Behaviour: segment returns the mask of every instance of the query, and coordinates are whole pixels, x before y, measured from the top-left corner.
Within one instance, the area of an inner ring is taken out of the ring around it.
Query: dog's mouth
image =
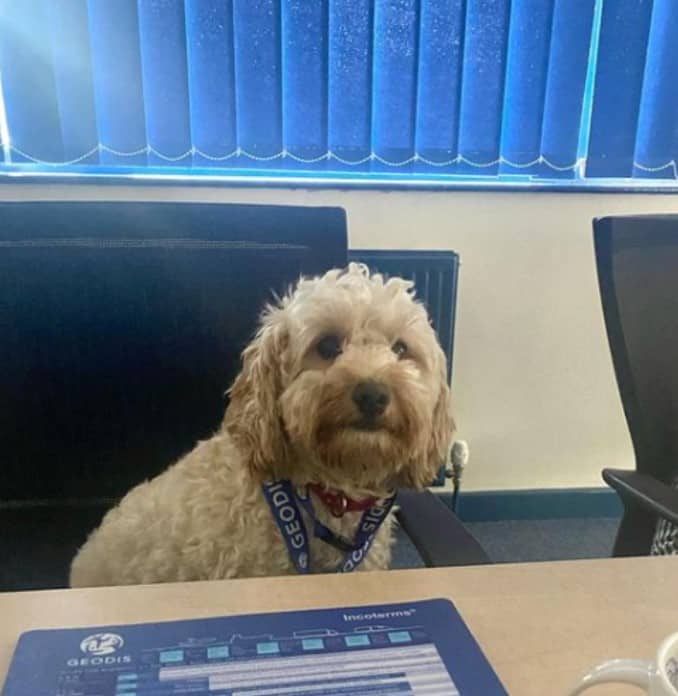
[[[352,422],[349,426],[350,429],[362,432],[377,432],[385,429],[383,422],[378,419],[364,417]]]

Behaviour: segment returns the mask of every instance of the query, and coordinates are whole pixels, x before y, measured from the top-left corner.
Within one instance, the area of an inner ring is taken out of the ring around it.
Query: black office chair
[[[620,496],[625,508],[613,551],[615,556],[645,555],[649,553],[678,553],[678,490],[674,489],[678,475],[678,216],[635,216],[597,219],[593,223],[599,283],[606,326],[619,389],[634,448],[636,471],[603,470],[603,478]]]
[[[347,263],[346,220],[342,209],[200,204],[140,203],[0,203],[0,441],[4,458],[0,465],[0,590],[64,586],[71,557],[113,502],[139,481],[154,476],[218,427],[226,404],[224,393],[239,368],[239,355],[254,330],[259,309],[274,291],[280,293],[301,274],[316,274]],[[428,494],[402,495],[402,524],[427,564],[483,563],[484,553],[445,505]]]

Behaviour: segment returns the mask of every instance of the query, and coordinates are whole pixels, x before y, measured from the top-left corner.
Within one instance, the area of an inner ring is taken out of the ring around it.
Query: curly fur
[[[147,583],[287,574],[296,572],[261,491],[261,481],[286,478],[299,487],[313,482],[345,493],[348,497],[383,496],[395,486],[425,487],[448,452],[453,430],[444,357],[423,307],[414,300],[410,281],[370,276],[366,267],[352,263],[346,271],[334,270],[319,278],[301,279],[294,290],[264,312],[258,333],[243,354],[243,368],[230,390],[230,401],[221,430],[156,478],[134,488],[107,515],[76,556],[71,567],[71,586]],[[373,430],[356,427],[357,411],[351,396],[354,385],[369,378],[387,386],[392,399]],[[394,518],[387,517],[360,569],[368,570],[388,567]],[[314,537],[307,518],[312,572],[333,572],[342,557],[334,548]],[[333,518],[317,499],[314,506],[323,523],[345,537],[352,538],[361,513]],[[323,359],[316,349],[320,338],[329,334],[339,337],[342,353],[333,359]],[[400,358],[391,350],[396,341],[404,341],[408,351]]]

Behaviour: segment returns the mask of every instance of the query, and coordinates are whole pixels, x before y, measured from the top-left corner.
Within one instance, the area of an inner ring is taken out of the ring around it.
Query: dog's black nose
[[[390,401],[390,394],[386,386],[376,381],[368,380],[357,384],[353,389],[352,398],[360,411],[364,416],[372,418],[383,414]]]

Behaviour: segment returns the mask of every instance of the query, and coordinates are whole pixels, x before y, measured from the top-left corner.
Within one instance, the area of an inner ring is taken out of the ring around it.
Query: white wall
[[[660,195],[431,192],[390,192],[263,189],[60,186],[48,187],[11,185],[0,188],[0,200],[97,199],[195,200],[344,206],[347,211],[352,248],[454,249],[462,258],[453,386],[460,436],[469,441],[472,459],[465,480],[465,490],[599,486],[602,466],[632,466],[632,452],[614,380],[599,300],[592,245],[591,218],[608,214],[678,212],[678,195]]]

